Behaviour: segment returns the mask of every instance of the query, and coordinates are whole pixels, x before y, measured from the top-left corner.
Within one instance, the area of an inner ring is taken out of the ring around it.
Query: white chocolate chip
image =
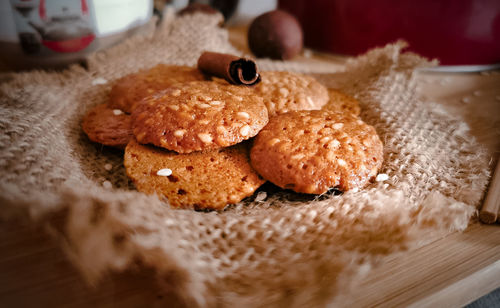
[[[237,115],[238,118],[243,119],[249,119],[250,117],[248,113],[246,112],[238,112]]]
[[[205,143],[211,143],[212,141],[212,136],[208,133],[200,133],[197,135],[200,140]]]
[[[274,138],[272,139],[268,142],[269,147],[270,146],[272,146],[281,141],[279,140],[281,139],[275,138]]]
[[[172,134],[176,137],[182,137],[186,132],[186,130],[177,130]]]
[[[181,90],[179,89],[175,89],[177,90],[172,91],[171,95],[175,97],[176,97],[180,96],[181,92]]]
[[[156,174],[159,176],[164,176],[168,177],[168,176],[172,175],[172,170],[167,168],[162,169],[158,170]]]
[[[346,166],[347,165],[346,161],[342,159],[338,159],[337,162],[340,166]]]
[[[213,106],[217,106],[222,104],[222,102],[220,101],[211,101],[209,104]]]
[[[204,109],[212,107],[208,104],[204,103],[200,104],[199,103],[198,107]]]
[[[104,165],[104,169],[108,171],[110,171],[112,169],[112,165],[109,163],[108,163]]]
[[[264,191],[262,191],[258,193],[254,200],[254,201],[259,202],[264,201],[267,197],[267,193]]]
[[[218,126],[216,129],[217,133],[223,135],[221,134],[225,134],[227,131],[225,127],[223,126]]]
[[[241,127],[239,131],[242,136],[248,136],[250,132],[250,128],[251,129],[249,125],[244,125],[246,126]]]
[[[107,189],[111,189],[112,188],[112,184],[111,182],[106,180],[106,182],[105,180],[102,184],[103,187]]]
[[[329,144],[329,148],[333,149],[338,147],[340,146],[340,142],[336,139],[332,140]]]
[[[113,114],[117,116],[122,114],[123,112],[122,111],[118,109],[114,109],[113,112]]]
[[[389,179],[389,176],[386,174],[380,173],[382,174],[378,174],[376,178],[376,181],[379,182],[385,181]]]
[[[325,143],[330,140],[330,137],[326,136],[327,137],[324,137],[321,139],[320,140],[321,143]]]
[[[343,123],[336,123],[332,125],[332,128],[337,130],[341,129],[344,125]]]
[[[309,105],[312,107],[314,106],[314,101],[310,98],[312,97],[307,96],[306,99]]]
[[[284,88],[280,88],[279,90],[280,94],[284,96],[288,96],[289,92],[288,89]]]
[[[230,195],[228,199],[229,202],[232,203],[236,203],[241,200],[235,195]]]
[[[291,155],[291,159],[295,160],[299,160],[303,158],[304,158],[305,155],[301,153],[297,153],[299,154],[296,154],[292,156]]]
[[[107,83],[107,80],[101,77],[99,77],[97,78],[92,81],[92,85],[102,85]]]

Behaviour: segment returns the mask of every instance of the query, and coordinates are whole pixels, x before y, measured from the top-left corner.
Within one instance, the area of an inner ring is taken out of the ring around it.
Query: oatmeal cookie
[[[159,64],[150,69],[141,71],[134,74],[127,75],[117,80],[110,92],[109,105],[112,108],[121,110],[127,113],[131,113],[135,108],[136,104],[144,98],[156,92],[164,89],[176,84],[192,81],[203,80],[205,79],[204,75],[197,69],[191,67]]]
[[[124,162],[127,174],[132,180],[138,190],[147,194],[156,194],[161,197],[166,197],[171,205],[175,207],[193,207],[197,209],[213,209],[218,210],[222,209],[228,204],[236,203],[253,194],[256,189],[265,182],[253,169],[249,162],[247,144],[239,144],[235,146],[207,152],[198,152],[187,154],[181,154],[151,146],[139,144],[136,140],[132,140],[127,146],[125,150]]]
[[[267,110],[260,96],[254,94],[252,90],[247,87],[204,81],[197,81],[188,83],[170,88],[143,100],[133,112],[133,133],[140,144],[151,144],[181,153],[220,148],[230,146],[255,136],[268,122]]]
[[[270,116],[296,110],[315,110],[319,109],[328,102],[329,98],[327,88],[325,87],[312,77],[295,73],[287,72],[277,72],[270,71],[266,72],[261,72],[261,82],[255,86],[255,91],[262,96]]]
[[[266,179],[281,187],[303,193],[316,194],[324,193],[330,188],[335,188],[344,191],[365,186],[371,179],[375,177],[382,164],[383,156],[383,145],[374,128],[351,114],[321,110],[317,111],[301,111],[291,112],[270,118],[269,123],[259,134],[255,139],[251,152],[251,162],[256,171]]]
[[[131,122],[131,116],[124,113],[120,110],[111,108],[106,104],[101,104],[91,109],[84,117],[82,123],[82,128],[91,141],[105,145],[123,149],[133,136]]]

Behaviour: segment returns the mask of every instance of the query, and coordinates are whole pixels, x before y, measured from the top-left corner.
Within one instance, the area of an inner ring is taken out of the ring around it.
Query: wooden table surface
[[[374,269],[362,284],[346,300],[345,307],[389,307],[402,306],[425,307],[460,307],[493,290],[500,287],[500,224],[486,225],[475,222],[465,232],[452,234],[415,250],[392,257],[389,261]],[[19,221],[0,221],[0,307],[60,307],[64,306],[81,307],[116,307],[175,306],[175,299],[162,294],[155,285],[151,272],[143,271],[108,275],[98,286],[88,286],[69,263],[61,251],[41,229]],[[494,153],[499,153],[500,147],[500,71],[486,73],[446,73],[420,72],[420,92],[425,102],[441,104],[448,112],[464,114],[473,134]],[[315,55],[313,59],[301,57],[298,61],[334,61],[327,56]],[[494,129],[486,132],[478,127],[476,123],[489,123]],[[244,40],[233,38],[234,45],[244,44]]]

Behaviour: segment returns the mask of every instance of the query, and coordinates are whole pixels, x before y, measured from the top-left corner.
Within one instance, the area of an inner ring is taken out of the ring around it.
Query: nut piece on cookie
[[[181,153],[189,153],[195,151],[214,149],[230,146],[255,136],[268,122],[268,113],[261,97],[256,95],[250,88],[206,81],[196,81],[173,87],[146,98],[139,104],[132,114],[133,120],[133,131],[138,142],[144,144],[151,144]]]
[[[176,84],[192,81],[202,80],[206,79],[200,71],[195,68],[184,66],[180,66],[160,64],[146,70],[125,76],[117,80],[111,90],[110,95],[109,107],[119,109],[127,113],[131,113],[135,109],[135,105],[147,96]]]
[[[336,112],[347,112],[357,116],[360,114],[360,108],[358,100],[338,90],[329,88],[331,89],[328,89],[329,99],[328,103],[321,108],[324,110],[328,110]]]
[[[83,119],[82,124],[82,128],[91,141],[99,143],[108,146],[124,149],[127,144],[133,137],[131,122],[131,116],[124,113],[117,109],[112,109],[106,104],[102,104],[96,106],[87,113]]]
[[[329,101],[328,89],[312,77],[295,73],[287,72],[275,72],[269,71],[267,72],[261,72],[261,83],[255,86],[255,91],[262,96],[270,116],[298,110],[318,110]]]
[[[374,128],[360,120],[356,116],[346,113],[333,112],[326,110],[302,111],[291,112],[273,117],[268,124],[255,139],[251,152],[251,162],[256,171],[266,179],[279,186],[286,189],[291,189],[297,192],[313,194],[321,194],[334,187],[342,191],[363,187],[376,176],[382,164],[383,156],[383,145]]]
[[[197,209],[208,209],[221,210],[228,204],[236,203],[253,194],[256,189],[265,182],[253,169],[250,164],[246,144],[241,144],[231,147],[208,152],[197,152],[189,154],[180,154],[151,146],[142,145],[133,140],[127,145],[125,151],[124,162],[127,174],[132,180],[138,190],[147,194],[156,194],[160,197],[166,197],[171,205],[175,207],[193,207]]]

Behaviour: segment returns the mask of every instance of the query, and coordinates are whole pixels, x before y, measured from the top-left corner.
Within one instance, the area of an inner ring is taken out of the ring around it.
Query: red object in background
[[[54,51],[62,53],[66,53],[77,52],[85,48],[95,39],[95,35],[88,35],[79,38],[61,41],[55,41],[43,40],[42,42],[45,46]]]
[[[76,16],[66,17],[62,15],[66,22],[60,20],[58,28],[63,29],[62,32],[67,31],[72,34],[72,38],[66,38],[67,34],[65,35],[65,39],[53,40],[55,39],[46,39],[42,34],[42,44],[54,51],[62,53],[71,53],[81,51],[91,44],[95,37],[94,33],[85,33],[91,31],[90,25],[81,18],[89,15],[89,9],[87,4],[87,0],[80,0],[81,12],[81,16]],[[42,20],[51,24],[50,18],[48,18],[45,4],[45,0],[40,0],[39,9],[39,15]],[[78,31],[69,32],[68,27],[77,27],[79,26],[82,33],[78,33]]]
[[[303,28],[305,45],[317,49],[340,54],[357,55],[371,48],[401,39],[408,41],[410,45],[409,49],[429,58],[438,58],[443,65],[479,65],[500,63],[500,0],[379,0],[375,1],[365,0],[279,0],[279,8],[289,12],[297,17]]]

